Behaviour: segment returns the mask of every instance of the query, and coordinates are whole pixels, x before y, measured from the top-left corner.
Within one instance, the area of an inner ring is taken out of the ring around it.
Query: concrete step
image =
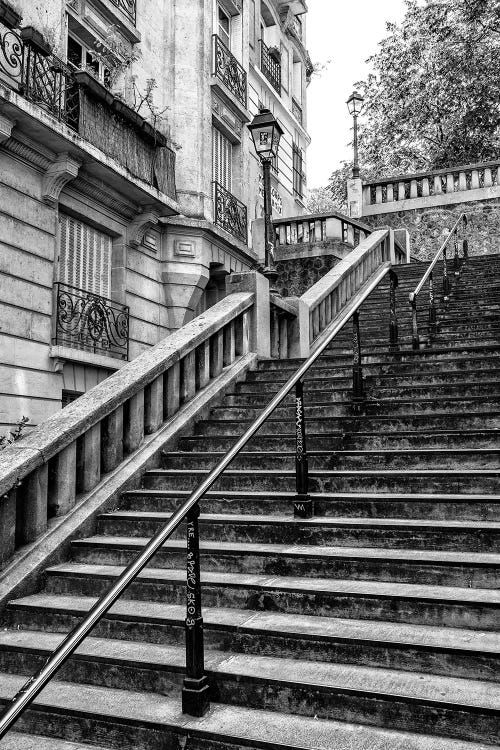
[[[291,544],[298,545],[360,547],[376,547],[385,546],[393,549],[436,550],[456,551],[461,549],[495,554],[500,552],[500,522],[495,521],[453,520],[349,517],[318,517],[308,520],[276,515],[259,516],[227,514],[203,513],[200,517],[200,526],[204,540],[266,544]],[[143,537],[150,537],[166,524],[171,514],[163,512],[115,511],[98,516],[97,533],[101,535]],[[180,526],[172,538],[184,540],[185,530]]]
[[[500,573],[500,554],[434,551],[396,550],[372,548],[324,547],[260,543],[204,541],[200,543],[202,568],[209,571],[312,577],[420,583],[424,579],[428,584],[477,588],[497,588]],[[76,540],[72,547],[72,561],[79,563],[106,565],[127,565],[134,560],[148,541],[148,537],[112,536],[108,534]],[[186,564],[186,542],[182,539],[170,539],[155,556],[155,567],[184,569]]]
[[[500,655],[500,633],[366,620],[353,620],[267,611],[255,612],[230,608],[203,607],[205,646],[206,652],[214,649],[293,659],[382,667],[498,682]],[[93,636],[160,644],[185,645],[185,607],[181,605],[124,599],[117,602],[93,632]],[[8,616],[9,628],[34,630],[41,629],[64,633],[79,622],[96,600],[91,597],[52,595],[44,593],[19,599],[9,605]]]
[[[336,618],[379,620],[414,624],[497,632],[500,624],[500,592],[495,590],[366,581],[257,575],[202,571],[202,596],[205,607],[232,607],[249,610],[294,613]],[[46,593],[83,596],[98,596],[107,591],[124,568],[120,566],[67,563],[48,568],[46,572]],[[146,568],[127,589],[127,599],[185,604],[186,570]]]
[[[103,745],[87,744],[83,744],[80,742],[73,742],[64,740],[54,737],[44,737],[37,735],[10,731],[2,740],[2,750],[109,750],[109,745],[107,749]]]
[[[75,684],[55,681],[37,699],[23,721],[25,728],[49,735],[63,735],[68,732],[96,736],[106,734],[108,743],[113,749],[162,750],[168,747],[181,747],[189,736],[189,750],[206,750],[208,741],[224,750],[240,750],[244,746],[260,750],[302,750],[313,747],[317,750],[404,750],[488,750],[488,744],[458,740],[402,731],[392,731],[376,727],[286,714],[278,711],[258,710],[214,703],[210,712],[202,721],[180,714],[180,703],[177,698],[141,692]],[[23,679],[17,675],[2,674],[0,678],[0,701],[4,702],[22,686]]]
[[[330,664],[249,654],[231,654],[215,650],[207,654],[205,662],[213,700],[224,704],[260,710],[281,710],[285,704],[289,714],[331,720],[353,720],[372,725],[387,725],[385,713],[391,707],[391,727],[422,732],[430,721],[439,734],[477,741],[494,741],[500,728],[500,684],[363,666]],[[103,639],[89,637],[67,664],[61,668],[59,679],[71,682],[84,680],[85,684],[122,690],[130,688],[155,694],[167,695],[177,691],[184,674],[185,649],[173,646],[127,642]],[[3,672],[19,673],[39,668],[62,639],[60,634],[11,631],[0,633],[0,665]]]
[[[395,468],[444,469],[448,468],[455,469],[468,467],[498,469],[500,465],[500,449],[483,449],[439,450],[435,449],[415,450],[365,450],[360,451],[346,450],[337,451],[331,450],[308,450],[309,468],[313,470],[320,469],[350,469]],[[232,468],[245,469],[274,469],[278,463],[281,469],[293,469],[295,465],[296,451],[285,451],[282,446],[280,451],[241,452],[231,464]],[[199,470],[211,470],[224,457],[225,453],[206,449],[206,451],[170,451],[162,453],[162,467],[168,469],[179,469],[188,471],[194,466]]]
[[[500,521],[500,495],[485,494],[481,495],[450,494],[386,493],[371,494],[367,492],[354,493],[331,493],[311,494],[315,502],[316,515],[330,517],[398,518],[447,520]],[[227,514],[276,515],[291,516],[296,492],[245,492],[209,491],[200,502],[201,510],[206,513]],[[120,500],[120,510],[173,512],[190,495],[188,491],[142,489],[124,492]]]

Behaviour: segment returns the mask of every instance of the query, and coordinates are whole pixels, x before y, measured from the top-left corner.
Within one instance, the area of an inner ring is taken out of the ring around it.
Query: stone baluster
[[[50,504],[51,514],[55,516],[62,516],[68,513],[75,504],[76,494],[77,446],[76,440],[60,452],[54,460],[53,486],[51,490]]]
[[[37,469],[28,476],[18,491],[18,507],[20,511],[19,534],[21,543],[30,543],[36,540],[41,534],[45,532],[47,527],[48,509],[47,503],[48,499],[48,465],[47,463]]]
[[[82,460],[83,464],[82,471],[78,472],[81,482],[81,491],[86,492],[90,491],[97,485],[100,480],[101,474],[101,424],[97,423],[86,431],[82,439]],[[141,425],[143,425],[143,407],[142,405],[140,419]],[[134,450],[137,445],[130,452]]]
[[[194,349],[184,357],[181,362],[181,372],[180,387],[181,403],[185,403],[188,402],[194,398],[196,391],[196,353]]]
[[[441,175],[435,175],[434,178],[434,193],[435,195],[439,195],[443,193],[443,191],[442,180]]]
[[[430,183],[429,178],[425,177],[422,181],[422,197],[428,197],[430,194]]]
[[[446,176],[446,194],[450,194],[454,192],[455,188],[454,174],[449,172]]]
[[[410,198],[414,199],[418,197],[418,184],[416,179],[412,179],[410,185]]]
[[[0,498],[0,566],[3,566],[14,555],[16,540],[16,526],[17,504],[17,492],[15,488]]]
[[[383,200],[383,189],[381,185],[377,185],[376,188],[376,204],[382,204]]]
[[[404,182],[399,182],[398,185],[398,201],[404,201],[406,198],[406,187]]]
[[[278,317],[279,323],[279,359],[286,359],[288,356],[288,318],[285,314],[281,317]]]
[[[371,197],[371,186],[367,186],[363,188],[363,205],[368,206],[372,204]]]
[[[123,440],[124,418],[124,411],[123,406],[120,406],[103,420],[101,432],[101,450],[102,472],[107,473],[114,470],[123,460]]]
[[[163,384],[164,386],[163,376],[159,376],[150,384],[145,388],[144,409],[145,413],[144,418],[144,426],[145,434],[154,434],[160,427],[163,423]]]
[[[236,354],[235,345],[235,329],[234,320],[224,327],[223,336],[224,341],[223,348],[223,363],[226,368],[234,362]]]
[[[210,378],[216,378],[222,373],[223,367],[223,330],[219,330],[210,338]]]
[[[393,183],[388,183],[387,186],[387,203],[395,202],[394,201],[394,187]]]
[[[279,359],[280,350],[279,343],[279,323],[277,311],[276,307],[272,305],[271,310],[270,320],[271,336],[270,348],[271,358],[275,359]]]
[[[484,171],[484,187],[490,187],[493,185],[493,181],[492,172],[491,168],[487,167]]]
[[[328,325],[332,320],[332,295],[328,295],[325,300],[325,316],[326,324]]]
[[[175,362],[167,371],[164,376],[164,386],[163,390],[164,400],[164,415],[166,419],[174,415],[179,410],[180,404],[180,362]]]
[[[479,170],[475,169],[471,171],[471,189],[477,189],[480,187]]]
[[[458,185],[458,189],[459,191],[463,191],[467,190],[467,185],[466,174],[464,171],[460,171],[459,174]]]
[[[249,313],[245,311],[236,321],[235,332],[236,336],[235,341],[236,356],[244,356],[250,351],[250,324]]]
[[[312,321],[313,337],[313,341],[317,338],[320,332],[319,309],[317,306],[312,312]]]
[[[198,346],[195,351],[195,373],[196,391],[206,387],[210,379],[210,343],[208,339]]]

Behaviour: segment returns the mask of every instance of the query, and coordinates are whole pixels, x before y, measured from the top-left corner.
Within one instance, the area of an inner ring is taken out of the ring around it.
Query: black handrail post
[[[420,342],[418,328],[417,305],[417,298],[415,294],[411,294],[411,301],[410,299],[412,310],[412,348],[417,351],[420,347]]]
[[[187,614],[185,622],[186,638],[186,673],[182,690],[182,712],[200,718],[205,715],[210,708],[208,679],[205,674],[204,663],[203,622],[201,607],[201,590],[198,519],[200,512],[198,504],[190,509],[187,515],[187,581],[186,594]]]
[[[398,340],[398,324],[397,319],[396,296],[396,290],[398,286],[398,275],[391,269],[389,273],[390,287],[390,316],[389,337],[390,349],[395,350],[399,349]]]
[[[450,282],[448,274],[447,254],[446,245],[443,250],[443,299],[446,304],[449,300],[450,290]]]
[[[299,380],[295,387],[295,424],[296,446],[295,466],[296,468],[296,490],[297,496],[294,502],[294,516],[298,518],[312,518],[313,514],[313,502],[309,495],[308,459],[306,443],[306,430],[304,404],[303,381]]]
[[[469,249],[468,240],[466,236],[465,235],[467,229],[468,223],[468,221],[467,216],[464,215],[463,219],[463,223],[464,227],[463,230],[464,234],[463,243],[463,263],[465,264],[468,259],[468,253]]]
[[[457,235],[458,229],[456,229],[454,235],[454,274],[456,277],[460,277],[461,265],[459,254],[459,248],[458,239]]]
[[[361,356],[361,345],[359,319],[359,313],[357,310],[353,315],[353,398],[356,400],[362,400],[364,397],[364,389]]]
[[[431,336],[435,335],[437,330],[437,314],[435,302],[434,285],[433,276],[432,272],[429,277],[429,332]]]

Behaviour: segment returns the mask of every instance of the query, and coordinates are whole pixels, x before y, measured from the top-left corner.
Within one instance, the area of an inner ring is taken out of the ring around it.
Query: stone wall
[[[352,250],[352,246],[338,241],[328,241],[310,244],[291,245],[276,249],[276,267],[279,274],[277,287],[283,297],[300,296],[310,288]]]
[[[463,212],[469,217],[468,234],[470,254],[477,255],[500,252],[500,199],[494,199],[477,202],[463,203],[438,207],[423,208],[363,217],[363,221],[375,227],[388,226],[394,229],[403,228],[409,230],[412,256],[426,260],[432,258],[445,236],[444,229],[450,229]]]

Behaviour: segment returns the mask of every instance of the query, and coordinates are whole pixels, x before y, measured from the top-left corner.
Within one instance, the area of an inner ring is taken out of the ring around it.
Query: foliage
[[[309,191],[309,192],[306,202],[306,208],[309,213],[324,213],[333,210],[340,210],[334,200],[330,191],[326,188],[317,188]]]
[[[500,148],[500,0],[406,0],[405,20],[399,25],[387,24],[388,35],[380,44],[379,51],[368,60],[372,70],[366,81],[357,83],[357,87],[365,101],[359,129],[359,146],[362,177],[366,179],[496,159]],[[332,174],[329,187],[337,204],[341,197],[341,184],[346,168],[345,163]]]
[[[25,427],[30,420],[27,416],[23,416],[21,420],[18,423],[14,431],[9,433],[9,435],[0,436],[0,450],[5,448],[15,442],[19,440],[23,435]]]

